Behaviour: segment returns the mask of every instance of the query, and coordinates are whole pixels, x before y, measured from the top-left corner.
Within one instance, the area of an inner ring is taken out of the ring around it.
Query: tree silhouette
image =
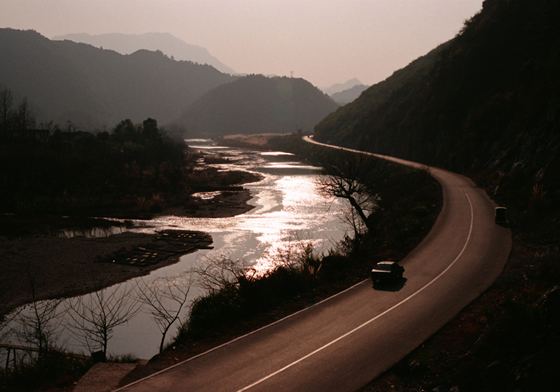
[[[327,196],[341,198],[347,200],[352,210],[345,219],[353,225],[356,236],[361,232],[360,224],[366,227],[369,232],[373,229],[369,216],[378,209],[378,193],[376,186],[386,172],[386,164],[380,160],[360,154],[345,152],[340,152],[322,158],[322,165],[326,175],[320,178],[317,182],[321,192]],[[354,218],[359,216],[359,222]]]
[[[97,349],[101,349],[106,357],[107,353],[108,342],[112,337],[116,327],[126,323],[136,315],[140,310],[139,302],[133,294],[134,287],[127,283],[103,289],[89,295],[77,297],[70,299],[65,303],[67,313],[71,319],[70,327],[75,333],[84,338],[86,344],[90,350]]]
[[[149,313],[155,321],[162,335],[159,348],[160,354],[163,350],[167,333],[174,323],[178,321],[180,325],[182,324],[181,313],[187,303],[188,297],[192,282],[190,277],[186,280],[184,274],[174,279],[167,277],[163,277],[156,279],[149,284],[142,279],[140,279],[136,289],[136,294],[141,303],[149,307]]]
[[[8,132],[11,127],[12,113],[13,98],[13,94],[10,89],[5,89],[0,92],[0,136],[8,137]]]
[[[16,110],[14,118],[14,124],[15,124],[14,128],[19,131],[23,131],[35,128],[36,124],[36,119],[32,112],[31,108],[26,97],[25,97]]]
[[[20,328],[15,332],[20,341],[37,349],[39,357],[43,356],[51,347],[54,343],[59,324],[55,324],[54,321],[59,315],[58,307],[62,299],[38,301],[36,291],[37,285],[34,273],[28,265],[25,271],[29,284],[29,293],[32,301],[20,311],[15,319]]]

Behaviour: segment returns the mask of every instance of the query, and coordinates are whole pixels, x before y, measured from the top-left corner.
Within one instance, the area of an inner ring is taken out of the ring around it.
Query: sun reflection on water
[[[144,280],[153,284],[170,284],[179,279],[187,279],[185,272],[196,265],[224,257],[234,260],[240,260],[254,268],[257,273],[265,273],[281,263],[295,261],[299,253],[310,243],[317,254],[325,253],[345,235],[346,227],[340,219],[342,205],[339,201],[323,197],[318,191],[316,182],[320,173],[318,168],[296,161],[292,154],[273,152],[257,152],[213,146],[209,141],[199,140],[190,144],[210,152],[217,152],[231,158],[230,163],[212,165],[223,169],[246,170],[263,174],[264,178],[258,182],[244,185],[254,197],[248,202],[255,207],[247,213],[229,218],[193,218],[178,216],[161,216],[148,221],[134,221],[135,227],[127,230],[150,233],[160,230],[175,229],[204,231],[212,234],[214,249],[200,251],[183,256],[179,262],[153,271],[149,276],[138,278],[129,284],[135,284]],[[149,358],[156,354],[161,335],[149,314],[143,311],[127,324],[116,328],[114,338],[110,344],[112,353],[121,354],[132,352],[141,358]],[[62,338],[71,350],[79,351],[82,347],[63,334]],[[200,287],[192,287],[189,295],[193,299],[205,293]],[[213,198],[213,193],[200,193],[203,198]],[[108,290],[119,290],[118,285]]]
[[[251,191],[253,198],[248,202],[255,207],[250,212],[230,218],[191,218],[171,216],[157,218],[152,222],[155,228],[161,229],[166,228],[189,229],[209,232],[215,239],[216,249],[205,254],[208,258],[225,257],[242,260],[261,272],[276,267],[278,259],[310,243],[317,254],[326,253],[334,244],[342,239],[346,229],[339,218],[342,208],[339,201],[324,197],[318,190],[317,181],[320,177],[320,168],[297,161],[293,154],[281,152],[259,152],[215,146],[198,139],[195,146],[207,153],[219,152],[223,156],[228,158],[230,162],[211,165],[223,170],[246,170],[260,173],[264,176],[261,181],[243,186]],[[210,198],[214,194],[200,194],[199,197]]]

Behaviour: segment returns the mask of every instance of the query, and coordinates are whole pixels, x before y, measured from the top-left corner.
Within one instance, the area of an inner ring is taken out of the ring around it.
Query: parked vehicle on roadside
[[[404,268],[396,262],[392,261],[382,261],[378,262],[372,270],[370,276],[374,284],[378,281],[395,281],[402,278],[404,272]]]
[[[507,223],[506,212],[506,208],[504,207],[496,207],[495,210],[495,223],[498,224],[505,224]]]

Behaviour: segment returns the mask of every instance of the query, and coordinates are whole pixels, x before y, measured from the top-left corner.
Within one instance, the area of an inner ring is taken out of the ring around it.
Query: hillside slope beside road
[[[369,281],[364,281],[333,297],[271,325],[121,389],[125,391],[194,391],[355,391],[379,375],[423,342],[489,286],[500,273],[508,257],[511,247],[510,229],[494,224],[494,203],[465,177],[430,167],[431,174],[441,182],[444,194],[444,203],[436,224],[422,243],[402,261],[406,268],[404,284],[385,290],[374,290]]]

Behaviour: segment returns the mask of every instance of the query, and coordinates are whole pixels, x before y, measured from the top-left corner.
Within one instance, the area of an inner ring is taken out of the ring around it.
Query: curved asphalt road
[[[435,225],[423,242],[404,260],[406,280],[401,288],[389,287],[385,290],[373,290],[370,281],[361,282],[342,293],[257,331],[125,387],[121,391],[276,391],[354,391],[364,386],[418,346],[491,285],[502,270],[511,250],[511,235],[509,230],[494,223],[494,203],[465,177],[431,167],[430,173],[443,185],[444,205]],[[400,163],[416,166],[420,165],[396,159]]]

